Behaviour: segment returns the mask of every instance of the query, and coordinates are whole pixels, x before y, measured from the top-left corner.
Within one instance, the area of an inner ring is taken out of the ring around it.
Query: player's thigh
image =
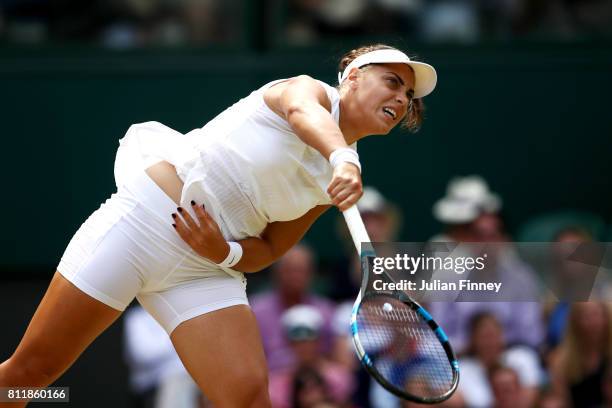
[[[236,305],[204,314],[181,323],[171,334],[172,341],[185,366],[203,392],[217,406],[269,406],[267,383],[267,368],[259,331],[254,314],[247,305]]]
[[[10,365],[25,371],[25,375],[30,374],[33,381],[52,381],[69,367],[93,340],[120,316],[121,312],[93,298],[80,290],[60,274],[56,272],[25,333],[14,354],[9,360]],[[26,384],[30,385],[47,385],[45,384]]]

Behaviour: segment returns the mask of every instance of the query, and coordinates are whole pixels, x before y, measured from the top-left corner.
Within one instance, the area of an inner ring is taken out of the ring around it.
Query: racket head
[[[457,387],[459,379],[459,366],[455,355],[445,334],[425,309],[401,292],[382,293],[378,292],[367,292],[362,297],[357,299],[352,310],[351,323],[352,338],[358,356],[362,364],[369,374],[387,390],[397,396],[414,402],[430,404],[438,403],[447,399],[453,394]]]

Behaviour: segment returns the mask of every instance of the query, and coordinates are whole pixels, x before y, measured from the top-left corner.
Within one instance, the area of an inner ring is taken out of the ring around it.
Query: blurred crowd
[[[84,0],[0,0],[0,41],[10,44],[25,45],[91,44],[120,49],[151,46],[210,45],[231,45],[241,42],[245,28],[245,1],[239,0]]]
[[[461,376],[458,390],[451,399],[439,405],[444,407],[573,408],[612,407],[612,312],[610,298],[593,291],[586,296],[589,302],[567,302],[561,297],[549,300],[504,302],[482,301],[429,302],[426,306],[447,333],[459,357]],[[269,368],[269,391],[274,408],[405,408],[417,405],[397,399],[372,380],[360,366],[353,350],[349,325],[352,303],[360,285],[359,261],[347,232],[339,227],[339,234],[346,243],[344,256],[328,276],[322,276],[315,251],[304,243],[296,245],[267,272],[271,285],[250,295],[251,306],[259,324]],[[452,179],[444,196],[433,205],[433,215],[444,227],[431,241],[492,243],[505,242],[509,251],[495,255],[494,269],[498,279],[510,277],[518,291],[529,292],[537,283],[530,281],[529,266],[511,249],[516,239],[505,229],[501,197],[490,190],[485,180],[477,175]],[[134,407],[177,408],[206,407],[210,405],[185,372],[164,331],[140,307],[133,307],[125,314],[125,356],[130,370]],[[566,212],[546,215],[530,221],[518,232],[524,239],[577,244],[606,239],[604,222],[594,214]],[[366,187],[358,207],[373,242],[394,241],[401,227],[401,214],[397,207],[374,188]],[[329,283],[324,291],[314,290],[322,277]],[[554,272],[566,276],[577,271],[560,270]]]
[[[605,0],[545,0],[539,1],[517,0],[304,0],[288,1],[288,16],[285,28],[288,43],[311,43],[326,36],[343,35],[365,36],[378,35],[400,35],[426,42],[460,42],[465,43],[494,39],[513,39],[526,37],[547,40],[570,40],[609,37],[612,32],[612,4]]]
[[[336,0],[89,0],[0,0],[0,41],[11,44],[78,43],[96,44],[116,48],[149,46],[208,45],[243,45],[248,42],[247,38],[263,35],[270,45],[311,45],[331,37],[369,37],[379,35],[399,36],[425,42],[469,42],[496,39],[531,38],[558,41],[610,38],[612,34],[612,3],[606,0]]]

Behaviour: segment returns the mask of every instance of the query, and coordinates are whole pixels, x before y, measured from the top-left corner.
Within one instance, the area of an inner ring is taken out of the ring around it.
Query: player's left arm
[[[257,272],[272,264],[283,255],[301,239],[316,219],[328,209],[330,205],[321,205],[313,208],[296,220],[269,223],[259,238],[251,237],[238,241],[242,247],[243,255],[240,260],[232,269],[243,272]],[[195,205],[194,209],[198,219],[196,223],[185,210],[181,212],[181,217],[176,216],[176,230],[183,240],[198,254],[216,263],[222,262],[229,253],[229,246],[223,237],[218,225],[201,206]]]

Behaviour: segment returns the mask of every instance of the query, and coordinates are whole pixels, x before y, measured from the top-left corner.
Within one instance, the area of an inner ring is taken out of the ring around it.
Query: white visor
[[[338,72],[338,80],[340,85],[346,79],[353,68],[359,68],[369,64],[402,63],[409,65],[414,70],[415,78],[414,98],[421,98],[427,95],[433,91],[437,82],[437,76],[436,71],[431,65],[424,63],[415,61],[411,61],[409,57],[401,51],[394,49],[380,49],[364,54],[354,59],[345,69],[342,73]]]

